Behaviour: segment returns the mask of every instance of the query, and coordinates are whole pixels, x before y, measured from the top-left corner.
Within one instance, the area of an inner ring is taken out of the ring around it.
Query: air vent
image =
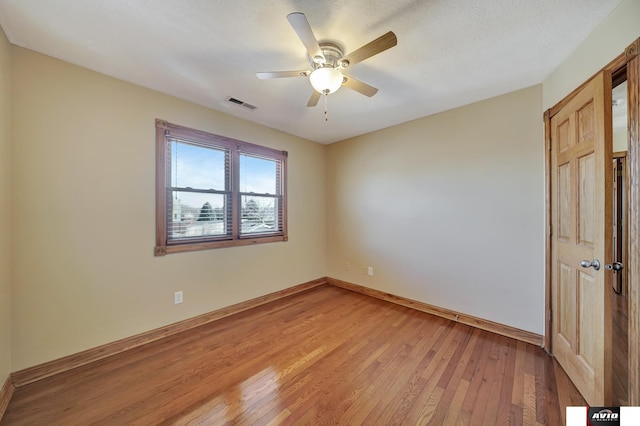
[[[238,99],[233,97],[228,97],[227,96],[226,101],[235,105],[245,108],[249,110],[254,110],[258,108],[255,106]]]

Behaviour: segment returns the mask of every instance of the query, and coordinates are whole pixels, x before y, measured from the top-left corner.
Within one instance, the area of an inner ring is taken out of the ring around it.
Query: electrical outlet
[[[372,276],[373,276],[373,267],[369,266],[368,268],[367,266],[367,275]]]
[[[345,271],[349,271],[350,269],[350,264],[349,262],[345,262],[344,269]]]
[[[183,291],[178,291],[174,293],[174,304],[178,304],[183,303]]]

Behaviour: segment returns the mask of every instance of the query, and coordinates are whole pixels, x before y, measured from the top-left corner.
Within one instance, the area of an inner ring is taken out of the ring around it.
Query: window
[[[286,167],[287,153],[264,147],[156,120],[157,145],[156,186],[156,255],[189,251],[287,240],[286,207]]]

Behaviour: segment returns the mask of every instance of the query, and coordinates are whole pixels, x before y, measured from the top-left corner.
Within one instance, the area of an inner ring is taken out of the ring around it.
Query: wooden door
[[[551,254],[553,305],[552,348],[558,361],[591,406],[606,406],[611,404],[611,288],[605,264],[611,263],[612,233],[612,170],[611,73],[602,72],[585,84],[576,96],[551,119],[551,142],[552,250]],[[599,271],[592,267],[582,267],[580,262],[596,260],[600,263]]]

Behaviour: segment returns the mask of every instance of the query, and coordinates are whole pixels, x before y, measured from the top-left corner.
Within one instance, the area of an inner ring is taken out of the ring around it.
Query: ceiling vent
[[[238,99],[233,97],[228,97],[227,96],[226,101],[237,106],[245,108],[252,111],[258,108],[255,106]]]

